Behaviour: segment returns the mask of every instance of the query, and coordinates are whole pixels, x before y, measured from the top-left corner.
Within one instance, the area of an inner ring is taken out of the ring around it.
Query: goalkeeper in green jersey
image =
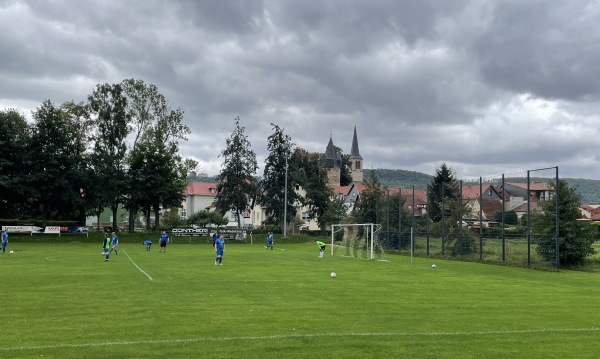
[[[103,255],[105,255],[105,261],[109,261],[109,257],[111,245],[111,238],[108,232],[105,232],[103,246]]]
[[[316,241],[317,245],[319,248],[319,257],[322,258],[324,257],[324,253],[326,246],[326,244],[325,243],[320,241]]]

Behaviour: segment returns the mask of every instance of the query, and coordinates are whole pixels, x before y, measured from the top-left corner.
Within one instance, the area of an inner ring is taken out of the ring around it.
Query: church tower
[[[350,165],[350,170],[353,181],[358,182],[363,182],[363,159],[359,152],[357,137],[356,127],[355,125],[354,131],[351,150],[349,159],[351,164]]]
[[[336,151],[331,137],[324,153],[325,154],[321,154],[322,161],[327,172],[327,183],[328,187],[333,188],[339,187],[340,183],[341,173],[342,158],[340,154]]]

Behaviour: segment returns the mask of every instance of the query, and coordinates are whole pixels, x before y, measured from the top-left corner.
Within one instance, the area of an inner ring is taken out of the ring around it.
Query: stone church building
[[[324,153],[321,154],[321,158],[327,171],[328,182],[328,186],[333,189],[340,187],[340,183],[342,162],[342,154],[337,152],[333,143],[332,137],[330,136],[329,142]],[[363,182],[363,159],[359,151],[356,128],[355,125],[350,155],[350,169],[349,167],[353,182]]]

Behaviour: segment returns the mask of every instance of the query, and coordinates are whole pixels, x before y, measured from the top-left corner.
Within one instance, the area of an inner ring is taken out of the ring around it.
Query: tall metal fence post
[[[556,230],[555,228],[556,234],[556,267],[558,271],[560,268],[560,247],[559,249],[560,243],[560,219],[559,184],[559,170],[557,165],[556,168],[556,175],[555,196],[556,218]]]
[[[442,217],[441,220],[442,224],[441,228],[442,238],[442,256],[446,255],[445,254],[445,224],[444,207],[444,203],[445,189],[444,182],[442,182],[441,193],[442,197],[441,202],[441,213]]]
[[[502,175],[502,262],[505,262],[505,247],[506,249],[505,242],[505,178],[503,173]]]
[[[480,201],[479,206],[479,250],[480,260],[482,260],[483,254],[483,224],[482,219],[483,209],[482,184],[482,177],[480,177],[479,182],[479,197]]]
[[[464,253],[463,242],[463,192],[462,194],[463,186],[463,182],[461,179],[459,182],[459,239],[460,253],[461,257]]]
[[[530,193],[530,170],[527,170],[527,194],[526,192],[527,198],[527,266],[530,267],[531,261],[531,228],[530,221],[531,217],[530,212],[531,208]]]

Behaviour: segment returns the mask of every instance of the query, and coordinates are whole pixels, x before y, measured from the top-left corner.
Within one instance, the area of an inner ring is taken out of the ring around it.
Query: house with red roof
[[[462,193],[463,207],[465,210],[463,218],[466,220],[479,221],[479,214],[481,210],[481,220],[487,222],[494,221],[494,216],[496,212],[501,212],[503,204],[505,201],[503,198],[499,188],[491,184],[476,184],[472,185],[464,185],[462,188]]]
[[[413,207],[415,217],[419,217],[425,215],[427,212],[427,195],[424,190],[416,189],[409,188],[395,187],[389,187],[388,190],[389,195],[393,195],[400,192],[404,201],[403,208],[409,212],[409,213],[413,213]]]
[[[500,185],[500,193],[504,193],[509,197],[507,210],[512,210],[527,202],[528,195],[527,192],[528,188],[527,183],[505,183],[503,189]],[[534,182],[529,184],[529,194],[530,202],[546,201],[550,199],[550,195],[553,191],[549,183],[543,182]]]
[[[184,192],[185,197],[180,214],[182,219],[186,219],[193,214],[203,210],[211,211],[215,209],[215,204],[217,193],[217,183],[201,182],[190,182]],[[229,221],[228,227],[237,227],[237,221],[234,214],[229,212],[224,215]],[[251,216],[250,212],[244,212],[240,218],[242,226],[246,226],[250,223]]]

